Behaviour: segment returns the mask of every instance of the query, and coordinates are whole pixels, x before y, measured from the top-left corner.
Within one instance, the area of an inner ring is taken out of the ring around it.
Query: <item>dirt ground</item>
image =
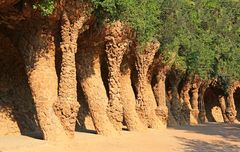
[[[163,130],[154,130],[150,129],[144,132],[139,133],[133,132],[123,131],[121,135],[117,137],[108,137],[97,135],[93,133],[89,133],[77,132],[75,137],[72,141],[50,142],[41,140],[26,136],[0,136],[0,152],[80,152],[78,151],[87,152],[240,152],[240,125],[231,125],[220,123],[210,123],[202,125],[188,127],[170,128]]]

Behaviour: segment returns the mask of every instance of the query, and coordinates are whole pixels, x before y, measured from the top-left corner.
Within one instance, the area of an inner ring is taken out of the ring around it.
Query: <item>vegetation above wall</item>
[[[33,2],[33,9],[37,10],[37,9],[41,11],[41,13],[43,16],[47,16],[53,13],[54,9],[54,0],[42,0],[38,2]]]
[[[228,1],[215,0],[211,1],[205,0],[201,1],[191,0],[182,0],[178,1],[174,0],[170,0],[166,1],[162,0],[90,0],[94,8],[94,14],[97,16],[99,23],[108,18],[111,21],[120,20],[126,23],[135,30],[138,43],[143,46],[148,42],[156,38],[161,42],[161,46],[160,50],[165,64],[172,65],[179,70],[183,72],[187,72],[193,75],[198,75],[205,80],[207,79],[218,78],[223,89],[226,89],[230,81],[240,79],[240,71],[238,70],[240,65],[240,49],[239,45],[240,40],[239,36],[240,32],[240,2],[232,0]],[[54,9],[54,0],[42,0],[37,2],[33,6],[33,8],[41,10],[42,15],[46,16],[52,13]]]

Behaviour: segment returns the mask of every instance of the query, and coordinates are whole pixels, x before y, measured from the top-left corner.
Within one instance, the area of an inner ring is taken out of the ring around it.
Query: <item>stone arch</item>
[[[206,113],[206,117],[209,123],[210,122],[223,122],[224,120],[223,116],[223,112],[221,110],[221,106],[219,100],[219,96],[217,92],[216,93],[216,88],[212,87],[208,87],[205,92],[204,97],[204,105]]]
[[[236,100],[237,103],[237,98],[236,96],[234,100],[234,93],[239,94],[236,92],[240,86],[240,82],[238,81],[234,81],[228,88],[227,92],[226,103],[227,107],[226,109],[226,113],[230,122],[233,123],[233,122],[237,122],[236,115],[237,117],[237,113],[235,104],[235,100]]]

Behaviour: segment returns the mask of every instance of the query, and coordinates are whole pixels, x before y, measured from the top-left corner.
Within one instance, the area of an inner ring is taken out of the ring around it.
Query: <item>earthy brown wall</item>
[[[8,37],[1,33],[0,34],[0,135],[9,134],[18,134],[20,133],[25,134],[33,131],[37,131],[38,129],[35,118],[35,108],[32,99],[31,93],[28,85],[27,78],[25,72],[23,61],[20,54],[16,48],[14,47],[12,43]]]

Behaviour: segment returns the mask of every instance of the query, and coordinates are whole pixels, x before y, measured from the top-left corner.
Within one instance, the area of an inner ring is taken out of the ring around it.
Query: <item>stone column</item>
[[[234,102],[233,91],[234,93],[233,89],[234,90],[231,86],[227,91],[227,95],[225,96],[226,104],[226,114],[228,119],[230,123],[233,123],[236,119],[236,114]]]
[[[19,47],[22,53],[25,62],[25,66],[31,91],[36,108],[38,121],[41,129],[43,133],[43,138],[46,140],[60,140],[66,136],[66,133],[59,119],[56,115],[53,109],[53,105],[57,102],[58,98],[58,92],[57,94],[58,86],[58,81],[55,66],[55,50],[54,37],[50,25],[41,21],[31,21],[24,24],[25,29],[22,34],[19,40]]]
[[[166,72],[165,74],[164,69],[159,69],[159,70],[156,77],[157,81],[156,85],[154,87],[154,91],[155,97],[157,104],[156,113],[164,125],[167,125],[168,115],[168,108],[166,104],[166,92],[165,88]]]
[[[171,107],[170,109],[173,116],[179,125],[186,125],[187,123],[185,119],[184,120],[184,115],[182,115],[182,104],[179,97],[178,88],[180,83],[182,79],[182,72],[177,70],[173,67],[170,74],[169,75],[169,79],[171,87],[171,91],[172,97],[170,101]]]
[[[193,117],[194,118],[190,118],[190,124],[197,124],[198,122],[198,116],[199,112],[198,103],[199,105],[198,98],[199,88],[197,83],[194,83],[193,86],[192,91],[191,89],[192,95],[192,100],[191,98],[192,108],[191,112]]]
[[[226,114],[226,105],[224,96],[219,96],[218,99],[219,97],[219,101],[221,110],[223,117],[224,122],[229,122],[229,121]]]
[[[55,104],[54,109],[56,113],[60,119],[63,126],[70,138],[74,136],[75,126],[77,118],[77,114],[79,109],[79,104],[77,100],[77,88],[76,71],[75,54],[77,51],[77,41],[79,32],[82,28],[86,20],[86,17],[84,16],[77,18],[72,21],[70,21],[67,13],[63,12],[62,18],[61,31],[61,35],[62,41],[60,45],[62,53],[62,60],[60,76],[59,89],[58,93],[59,95],[59,99],[57,103]]]
[[[79,108],[79,104],[77,101],[77,88],[76,73],[75,58],[75,54],[77,50],[77,48],[76,44],[66,43],[61,43],[62,57],[61,71],[60,75],[59,90],[58,92],[59,96],[59,100],[55,105],[55,110],[61,120],[64,127],[67,132],[71,137],[74,133],[75,129],[76,119]]]
[[[191,88],[191,82],[189,76],[186,76],[184,80],[184,83],[182,88],[180,92],[180,101],[182,105],[182,115],[184,115],[184,119],[186,120],[187,124],[191,124],[191,120],[190,122],[192,116],[191,109],[192,111],[192,107],[190,103],[190,97],[189,92]]]
[[[199,88],[199,100],[198,98],[199,102],[199,114],[198,118],[200,122],[201,123],[205,123],[206,121],[206,111],[205,106],[204,95],[206,90],[209,85],[209,82],[205,80],[205,82],[203,79],[202,81]]]
[[[123,113],[125,122],[127,127],[129,131],[140,131],[146,128],[145,127],[140,120],[136,110],[136,101],[134,92],[132,87],[131,76],[131,72],[130,65],[132,58],[130,58],[130,55],[126,54],[122,64],[121,65],[121,76],[120,80],[121,88],[121,98],[123,105]]]
[[[122,130],[123,114],[123,106],[121,98],[120,89],[121,89],[120,82],[120,66],[122,62],[122,59],[124,54],[128,48],[129,44],[128,40],[126,37],[126,33],[124,30],[124,25],[119,21],[117,21],[106,26],[106,34],[105,38],[106,42],[106,49],[108,69],[108,75],[109,95],[109,101],[108,114],[111,121],[114,125],[117,130]]]
[[[159,42],[150,42],[152,43],[148,43],[144,49],[145,50],[136,50],[136,60],[135,64],[137,72],[137,81],[136,85],[137,91],[137,109],[140,118],[145,125],[151,128],[162,128],[163,124],[159,119],[156,114],[156,110],[157,106],[156,102],[152,88],[149,78],[149,67],[153,62],[154,56],[160,45]]]
[[[79,80],[88,104],[90,113],[91,116],[96,130],[98,134],[110,136],[118,134],[112,123],[110,121],[107,114],[108,99],[105,87],[104,86],[103,81],[101,77],[101,70],[99,50],[97,50],[102,48],[87,48],[78,52],[77,57],[77,68],[79,76],[78,78]]]

